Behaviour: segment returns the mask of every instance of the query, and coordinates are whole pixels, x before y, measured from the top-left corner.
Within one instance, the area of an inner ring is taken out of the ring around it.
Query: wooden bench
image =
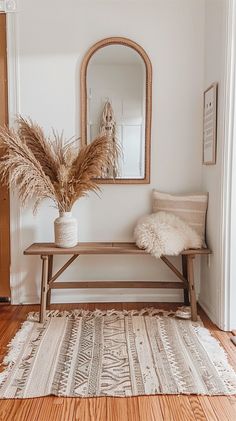
[[[46,309],[50,302],[52,289],[71,288],[141,288],[176,288],[184,289],[184,299],[185,305],[191,305],[191,317],[193,321],[197,321],[197,307],[194,283],[194,275],[193,261],[196,255],[207,255],[212,252],[208,249],[194,249],[181,252],[182,260],[182,273],[174,266],[166,256],[162,256],[161,259],[175,274],[179,279],[179,281],[164,282],[158,281],[90,281],[68,282],[55,282],[58,278],[71,264],[71,263],[81,255],[107,255],[111,254],[142,255],[149,255],[146,251],[138,248],[135,243],[127,242],[91,242],[85,243],[78,243],[77,247],[69,248],[58,248],[52,243],[34,243],[24,251],[24,255],[41,255],[42,263],[41,298],[40,307],[40,322],[44,322],[46,313]],[[57,255],[72,255],[66,263],[53,275],[53,257]]]

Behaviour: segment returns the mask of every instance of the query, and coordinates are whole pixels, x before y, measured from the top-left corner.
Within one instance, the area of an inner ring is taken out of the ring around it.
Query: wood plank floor
[[[51,396],[44,398],[17,400],[0,400],[0,421],[6,420],[11,421],[107,421],[199,421],[207,420],[212,421],[236,421],[236,396],[225,397],[187,396],[179,396],[164,395],[160,396],[151,396],[127,398],[60,398]],[[0,362],[7,351],[7,345],[25,319],[28,312],[38,310],[40,306],[13,306],[0,304]],[[140,309],[147,306],[153,306],[166,309],[176,309],[177,304],[117,303],[101,303],[97,304],[82,304],[52,305],[51,308],[69,309],[81,307],[92,310],[96,308],[103,309],[131,309],[135,308]],[[203,311],[198,310],[205,325],[222,344],[228,353],[230,362],[236,370],[236,348],[230,341],[230,334],[219,330],[206,316]]]

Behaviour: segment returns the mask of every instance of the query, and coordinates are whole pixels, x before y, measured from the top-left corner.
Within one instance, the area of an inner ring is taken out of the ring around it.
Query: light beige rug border
[[[229,361],[229,357],[219,340],[215,338],[207,328],[205,328],[200,318],[198,317],[198,322],[186,321],[191,323],[198,335],[200,341],[212,362],[214,366],[221,365],[221,373],[218,373],[223,381],[231,379],[235,383],[236,372]],[[70,318],[91,317],[119,315],[122,316],[170,316],[175,318],[175,311],[168,311],[151,307],[150,307],[139,310],[101,310],[97,309],[92,311],[81,309],[76,309],[67,311],[53,310],[47,311],[46,321],[51,318]],[[39,312],[29,312],[26,320],[21,326],[7,346],[9,350],[0,366],[5,366],[4,370],[0,372],[0,387],[10,375],[12,370],[27,341],[29,334],[32,329],[32,322],[38,322],[39,318]],[[194,393],[184,393],[186,395],[220,396],[219,394]],[[233,388],[227,392],[221,396],[231,395],[236,395],[236,388]],[[181,395],[182,393],[170,393],[168,395]],[[149,394],[144,394],[143,396],[149,396]],[[131,395],[134,396],[141,396],[143,395]],[[157,393],[157,395],[163,395],[158,393]],[[110,396],[117,397],[112,395]]]

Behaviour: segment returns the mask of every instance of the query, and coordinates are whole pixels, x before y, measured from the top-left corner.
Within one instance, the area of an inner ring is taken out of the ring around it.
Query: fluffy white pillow
[[[172,213],[164,212],[158,212],[144,217],[139,220],[135,229],[134,234],[135,240],[138,247],[145,250],[157,258],[163,255],[177,255],[186,249],[197,248],[201,248],[202,242],[201,238],[197,232],[190,227],[186,222]]]

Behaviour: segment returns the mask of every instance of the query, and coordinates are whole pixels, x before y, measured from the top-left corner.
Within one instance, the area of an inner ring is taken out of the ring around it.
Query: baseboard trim
[[[161,292],[160,289],[157,294],[157,292],[148,290],[146,293],[145,290],[135,290],[130,291],[126,290],[104,291],[102,294],[101,290],[97,291],[96,290],[87,292],[83,290],[68,290],[64,289],[59,291],[52,291],[52,298],[51,302],[54,304],[63,303],[97,303],[120,302],[183,302],[183,291],[176,291],[167,293],[166,291]],[[39,297],[35,296],[27,296],[22,297],[21,304],[39,304]]]
[[[216,315],[209,306],[209,305],[205,303],[203,299],[200,297],[199,296],[198,302],[201,307],[207,315],[211,321],[219,327],[222,328],[219,325],[219,323]]]

